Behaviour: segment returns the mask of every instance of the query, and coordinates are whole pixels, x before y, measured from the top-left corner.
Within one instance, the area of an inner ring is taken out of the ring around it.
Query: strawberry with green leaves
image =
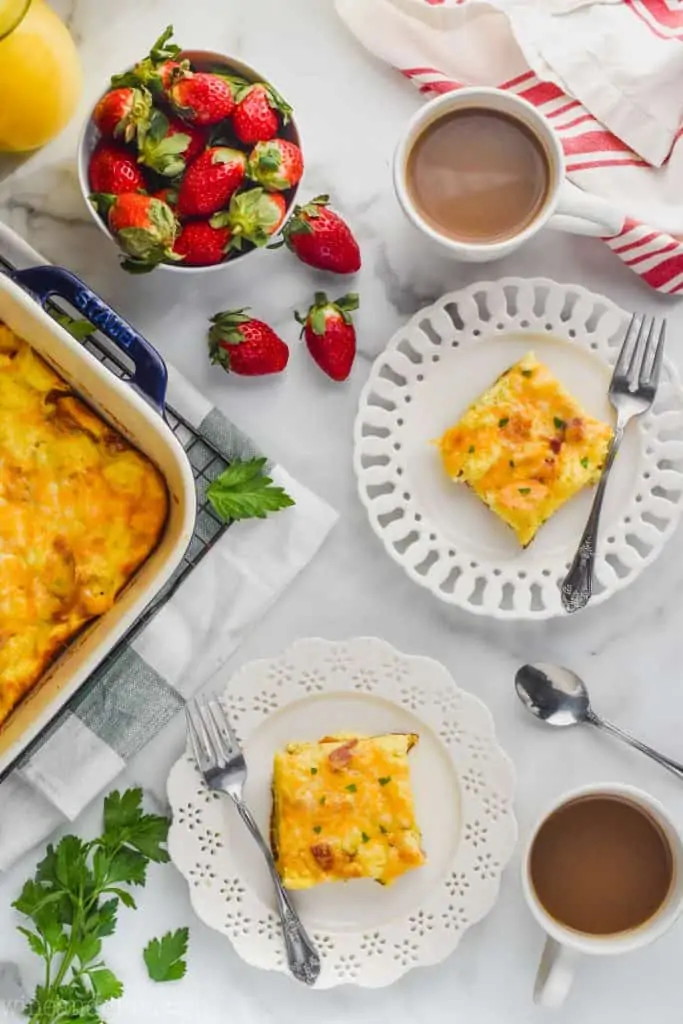
[[[281,225],[286,214],[286,203],[283,195],[266,192],[263,188],[256,188],[234,194],[228,209],[215,214],[210,220],[213,227],[229,227],[231,234],[231,248],[239,250],[245,241],[260,247],[265,246]]]
[[[209,333],[209,350],[211,361],[220,365],[228,372],[244,376],[259,376],[282,372],[288,363],[289,349],[283,340],[264,322],[250,316],[247,309],[219,312],[212,318]]]
[[[119,140],[124,143],[129,143],[146,130],[152,111],[152,96],[146,88],[129,86],[113,89],[106,93],[97,104],[92,115],[94,123],[104,138]]]
[[[243,144],[250,145],[275,138],[280,128],[280,122],[285,125],[289,122],[293,109],[270,84],[262,82],[254,83],[246,82],[242,85],[233,87],[236,105],[232,115],[232,125],[234,133]]]
[[[288,140],[277,138],[269,141],[257,143],[250,154],[247,165],[248,176],[269,191],[284,191],[297,185],[301,178],[304,170],[303,156],[299,147]]]
[[[122,146],[102,141],[95,149],[90,160],[88,171],[90,187],[94,193],[120,194],[133,192],[144,191],[146,186],[145,179],[137,162],[127,149]]]
[[[179,61],[178,58],[182,51],[180,47],[170,41],[173,34],[173,27],[169,25],[153,46],[148,56],[134,66],[132,70],[112,77],[111,82],[112,86],[146,86],[158,95],[163,95],[170,86],[174,75],[189,70],[189,61]]]
[[[283,240],[288,247],[302,262],[315,268],[341,274],[354,274],[361,268],[361,256],[359,246],[350,229],[343,219],[329,208],[329,195],[319,195],[307,204],[295,207],[292,216],[282,231]]]
[[[203,151],[207,141],[205,132],[201,129],[185,124],[177,118],[169,118],[159,110],[154,110],[150,120],[148,129],[138,139],[139,162],[164,177],[174,178],[183,173],[188,165]]]
[[[174,252],[183,258],[183,266],[208,266],[221,263],[230,252],[231,233],[229,227],[214,227],[208,220],[194,220],[183,225],[175,241]]]
[[[182,258],[172,251],[178,229],[176,218],[167,204],[153,197],[136,193],[117,195],[94,193],[89,197],[100,213],[105,218],[109,228],[127,257],[122,263],[123,268],[134,273],[141,273],[150,271],[163,261],[177,262]]]
[[[233,112],[235,104],[232,87],[225,77],[208,72],[174,71],[168,93],[168,98],[176,113],[185,121],[191,124],[206,126],[215,125],[229,117]]]
[[[295,312],[295,318],[302,326],[302,332],[311,356],[321,369],[334,381],[343,381],[348,378],[355,358],[356,348],[356,334],[351,314],[359,305],[358,294],[349,294],[333,302],[328,299],[325,293],[318,292],[305,318]]]
[[[214,146],[206,149],[188,168],[179,185],[177,209],[180,217],[206,217],[226,207],[233,195],[242,185],[245,177],[246,157],[242,151],[223,146]]]

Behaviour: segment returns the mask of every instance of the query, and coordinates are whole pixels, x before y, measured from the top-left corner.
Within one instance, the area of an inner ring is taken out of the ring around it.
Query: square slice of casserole
[[[455,481],[467,484],[491,510],[513,529],[521,545],[526,547],[544,522],[584,487],[595,484],[600,476],[612,435],[612,427],[588,415],[545,366],[530,353],[500,376],[495,383],[470,406],[460,420],[442,435],[439,446],[445,471]]]
[[[271,828],[271,842],[278,869],[285,886],[291,889],[305,889],[324,882],[367,877],[388,885],[401,875],[426,862],[420,843],[421,837],[415,818],[407,754],[418,741],[416,734],[387,734],[370,737],[360,736],[326,737],[316,743],[293,743],[275,755]]]

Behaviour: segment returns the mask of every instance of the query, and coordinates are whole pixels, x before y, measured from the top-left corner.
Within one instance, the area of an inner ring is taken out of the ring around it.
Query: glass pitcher
[[[68,30],[44,0],[0,0],[0,152],[22,152],[35,149],[45,144],[58,134],[74,113],[81,90],[81,71],[77,51]]]

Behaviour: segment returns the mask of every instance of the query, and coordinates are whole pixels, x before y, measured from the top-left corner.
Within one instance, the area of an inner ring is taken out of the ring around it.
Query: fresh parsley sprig
[[[20,927],[32,951],[44,961],[43,979],[24,1011],[32,1024],[102,1024],[100,1006],[123,995],[123,985],[101,959],[102,939],[115,931],[119,903],[131,909],[136,906],[130,887],[145,885],[148,863],[169,861],[166,843],[169,825],[167,818],[143,812],[142,791],[137,787],[121,794],[114,790],[104,801],[103,834],[89,842],[71,834],[63,837],[55,848],[50,845],[33,878],[27,881],[13,906],[30,920],[30,927]]]
[[[263,458],[255,458],[247,461],[235,460],[209,486],[205,495],[220,518],[226,521],[253,518],[264,518],[269,513],[295,505],[294,500],[280,487],[274,486],[271,478],[265,474],[264,470],[267,460]]]
[[[189,932],[188,927],[178,928],[175,932],[168,932],[161,938],[152,939],[144,949],[143,956],[148,972],[149,977],[154,981],[163,982],[178,980],[185,976],[187,964],[184,958],[188,950]]]

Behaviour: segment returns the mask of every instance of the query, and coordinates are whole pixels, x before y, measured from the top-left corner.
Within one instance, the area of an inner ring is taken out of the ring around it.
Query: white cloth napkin
[[[0,786],[0,871],[4,870],[66,820],[73,820],[103,789],[111,785],[128,760],[182,708],[186,699],[202,685],[238,647],[246,630],[258,620],[314,556],[337,519],[337,513],[277,465],[269,470],[273,477],[295,500],[295,506],[269,518],[232,524],[169,600],[112,664],[98,670],[71,704],[68,712],[38,750]],[[250,457],[257,453],[250,440],[170,365],[167,403],[227,458]],[[5,225],[0,224],[0,252],[18,268],[46,262]],[[199,444],[190,451],[190,460],[198,469],[203,447]],[[195,532],[202,530],[201,514]]]
[[[654,288],[672,294],[683,290],[683,206],[680,189],[683,171],[683,2],[672,0],[472,0],[335,0],[339,15],[367,49],[396,68],[428,96],[466,85],[493,85],[523,96],[548,117],[562,140],[569,176],[576,185],[612,201],[626,216],[621,233],[605,241],[620,258]]]

